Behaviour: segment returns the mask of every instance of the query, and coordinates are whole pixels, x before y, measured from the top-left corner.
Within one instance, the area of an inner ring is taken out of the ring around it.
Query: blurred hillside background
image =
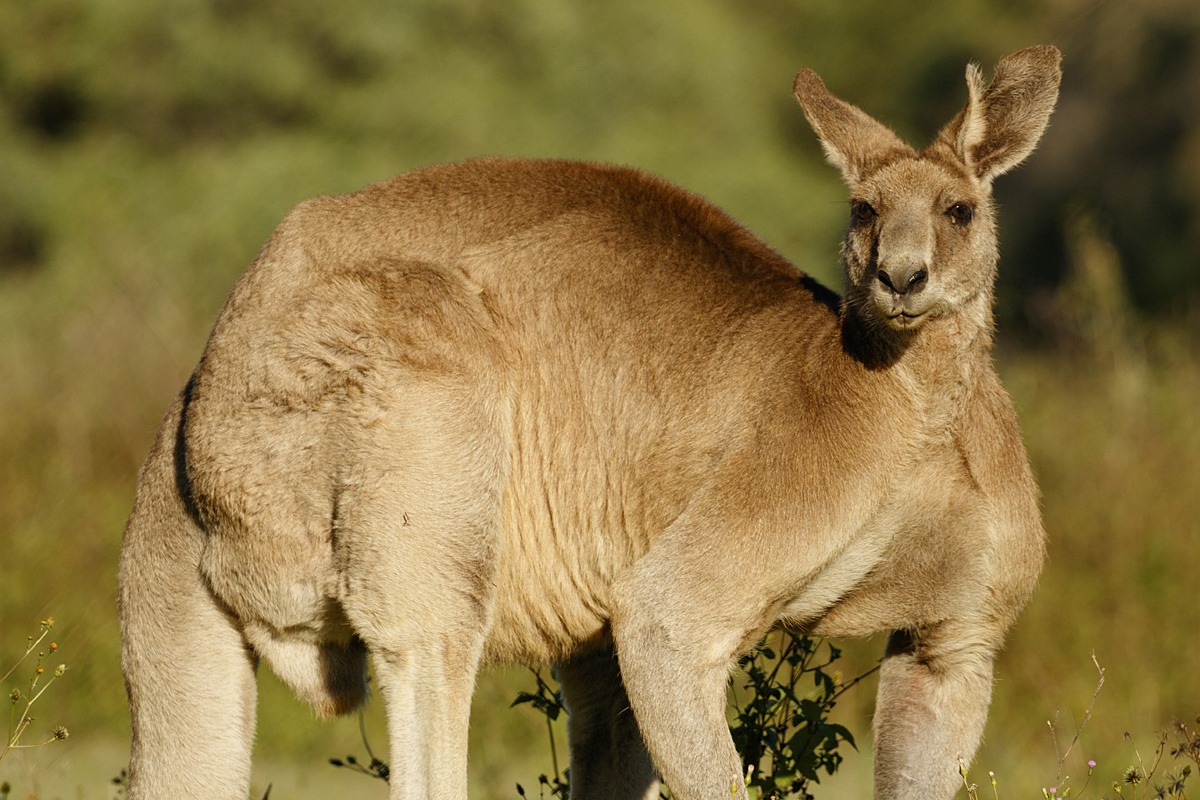
[[[1061,708],[1060,733],[1079,721],[1096,685],[1091,652],[1108,671],[1092,720],[1066,769],[1080,786],[1088,757],[1099,761],[1097,784],[1105,788],[1134,757],[1120,734],[1130,730],[1145,755],[1158,728],[1200,714],[1200,351],[1200,5],[1193,0],[960,0],[954,3],[809,0],[420,0],[0,0],[0,667],[5,668],[47,614],[70,672],[51,690],[34,726],[68,725],[72,739],[0,763],[17,796],[107,798],[128,757],[128,724],[115,611],[116,563],[137,472],[164,412],[193,369],[228,290],[290,206],[313,195],[345,192],[425,164],[491,154],[588,159],[637,165],[709,197],[811,274],[839,290],[838,244],[848,217],[845,194],[790,93],[794,74],[813,67],[833,90],[921,145],[966,102],[964,66],[973,59],[989,70],[1000,57],[1032,44],[1055,43],[1065,54],[1062,96],[1043,145],[1020,170],[997,181],[1001,238],[998,367],[1016,403],[1043,497],[1051,554],[1042,583],[1000,659],[993,709],[975,777],[994,769],[1004,797],[1030,796],[1054,780],[1057,763],[1046,722]],[[263,667],[255,786],[276,785],[271,797],[385,796],[384,785],[325,765],[326,758],[361,751],[356,719],[319,723]],[[472,792],[477,798],[515,798],[514,781],[530,786],[550,767],[541,720],[507,703],[532,682],[518,669],[481,678],[472,730]],[[853,690],[838,710],[863,750],[817,796],[867,796],[873,685]],[[883,652],[883,638],[848,646],[846,674],[866,670]],[[387,751],[378,702],[366,715],[376,751]]]

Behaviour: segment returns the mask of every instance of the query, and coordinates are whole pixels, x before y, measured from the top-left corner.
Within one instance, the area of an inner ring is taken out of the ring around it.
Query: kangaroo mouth
[[[887,324],[894,328],[902,330],[910,330],[920,326],[928,316],[928,310],[919,311],[911,310],[900,310],[893,308],[884,313]]]
[[[897,314],[888,314],[888,324],[897,330],[906,331],[911,330],[925,322],[925,312],[913,313],[903,311]]]

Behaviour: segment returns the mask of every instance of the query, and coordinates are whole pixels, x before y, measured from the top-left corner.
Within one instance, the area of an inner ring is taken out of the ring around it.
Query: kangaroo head
[[[878,323],[898,331],[915,331],[930,320],[955,313],[981,296],[989,307],[998,253],[991,196],[992,179],[1018,165],[1037,145],[1056,102],[1060,77],[1060,52],[1050,45],[1023,50],[1000,61],[991,84],[985,86],[980,69],[972,64],[966,69],[969,102],[928,147],[919,153],[863,111],[833,96],[810,69],[799,73],[793,89],[829,160],[840,169],[850,189],[851,221],[842,252],[848,275],[847,305],[873,327]]]

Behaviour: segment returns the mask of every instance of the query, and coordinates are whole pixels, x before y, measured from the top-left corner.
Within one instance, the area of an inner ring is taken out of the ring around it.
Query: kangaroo
[[[1045,553],[1038,497],[1011,404],[990,363],[997,250],[991,183],[1036,148],[1058,96],[1060,52],[1039,46],[1002,59],[990,84],[968,66],[969,103],[920,153],[804,70],[793,87],[805,115],[850,188],[850,221],[842,252],[848,287],[842,297],[819,285],[707,201],[633,169],[560,161],[486,159],[421,169],[344,196],[311,199],[291,211],[231,292],[194,374],[167,414],[145,465],[124,540],[119,579],[124,668],[133,722],[129,798],[245,798],[248,788],[260,657],[321,715],[343,714],[364,702],[369,653],[387,711],[392,798],[466,798],[468,708],[479,668],[507,662],[553,662],[568,700],[573,798],[656,798],[661,777],[680,800],[747,798],[724,710],[730,667],[773,626],[839,638],[890,631],[880,677],[874,729],[875,798],[951,798],[981,737],[990,700],[993,656],[1036,581]]]

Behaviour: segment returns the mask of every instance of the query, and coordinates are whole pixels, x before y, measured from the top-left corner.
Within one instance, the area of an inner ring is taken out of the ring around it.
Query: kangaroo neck
[[[840,342],[844,356],[856,361],[869,372],[890,374],[901,384],[901,390],[910,392],[924,410],[924,417],[931,426],[942,427],[951,424],[960,417],[971,389],[991,366],[991,350],[994,328],[991,291],[985,291],[978,294],[956,313],[931,319],[915,331],[897,331],[869,316],[848,297],[840,309],[841,337]]]

